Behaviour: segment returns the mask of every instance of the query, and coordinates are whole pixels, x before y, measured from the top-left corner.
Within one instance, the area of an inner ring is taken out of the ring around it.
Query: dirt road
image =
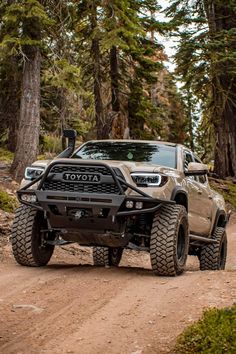
[[[92,266],[90,250],[73,246],[57,250],[49,265],[44,268],[29,268],[16,265],[11,253],[9,244],[5,243],[3,247],[2,261],[0,265],[0,354],[62,354],[66,353],[95,354],[99,353],[122,354],[169,353],[173,346],[177,335],[188,325],[199,318],[206,307],[220,307],[232,305],[236,300],[236,217],[228,228],[229,244],[229,255],[226,271],[215,272],[211,271],[199,272],[196,257],[189,257],[187,271],[184,275],[173,278],[152,276],[148,254],[125,252],[120,268],[101,268]]]

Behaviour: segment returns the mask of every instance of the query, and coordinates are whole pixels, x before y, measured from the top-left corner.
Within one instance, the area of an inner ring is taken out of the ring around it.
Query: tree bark
[[[103,86],[101,85],[102,81],[101,79],[100,54],[99,41],[96,37],[92,41],[93,66],[93,74],[94,86],[93,88],[95,104],[95,115],[97,134],[97,139],[107,138],[107,136],[104,136],[104,128],[105,124],[104,119],[104,115],[103,104],[101,88]]]
[[[118,54],[118,50],[116,46],[112,46],[112,48],[110,50],[110,73],[111,83],[112,103],[112,110],[119,113],[120,109],[119,90],[119,73]]]
[[[19,80],[18,65],[17,61],[15,57],[10,57],[9,59],[10,71],[9,76],[10,74],[9,81],[9,95],[8,104],[6,108],[6,116],[8,127],[8,132],[7,147],[11,152],[15,152],[17,143],[18,130],[19,118],[19,89],[20,85]]]
[[[234,105],[229,102],[227,102],[221,117],[220,121],[215,124],[216,143],[215,152],[215,157],[214,172],[221,178],[232,177],[236,177],[236,124],[235,120],[236,112]]]
[[[66,119],[68,115],[68,111],[66,95],[66,89],[62,88],[60,88],[58,93],[59,95],[59,107],[60,111],[59,111],[60,129],[60,133],[62,137],[62,149],[65,150],[67,146],[66,138],[63,136],[63,132],[67,127],[67,121]]]
[[[236,107],[235,103],[236,91],[236,75],[232,73],[232,62],[225,60],[223,62],[216,60],[218,53],[213,53],[213,58],[211,63],[212,96],[214,107],[212,111],[212,121],[214,125],[216,139],[214,172],[221,178],[225,178],[229,176],[234,177],[236,176]],[[204,0],[209,29],[209,36],[212,41],[221,39],[223,41],[222,33],[230,30],[236,28],[236,12],[232,5],[232,4],[220,2],[215,0]],[[222,48],[220,54],[225,56],[226,59],[228,55],[227,47],[223,53]],[[236,51],[236,43],[231,44],[230,51]]]
[[[25,168],[37,159],[40,127],[40,71],[41,57],[39,48],[35,46],[25,47],[26,59],[24,65],[22,83],[22,91],[20,107],[20,111],[19,130],[16,151],[11,169],[14,178],[19,181],[23,177]]]
[[[102,97],[102,83],[101,66],[101,62],[100,43],[99,38],[96,32],[97,30],[97,7],[94,0],[91,7],[91,22],[92,36],[93,36],[91,48],[91,53],[93,60],[93,88],[95,104],[95,116],[97,135],[97,139],[108,138],[103,134],[105,134],[104,125],[105,127],[104,114],[103,104]]]
[[[20,108],[19,100],[20,96],[19,95],[20,82],[18,76],[18,69],[16,60],[12,57],[8,57],[8,63],[4,64],[5,66],[6,74],[3,78],[1,87],[4,91],[0,98],[0,136],[4,136],[7,131],[7,147],[11,152],[15,152],[17,139],[17,135],[19,116],[19,106]]]
[[[112,46],[110,50],[110,71],[111,89],[111,93],[112,99],[111,100],[112,112],[108,115],[112,117],[109,127],[109,137],[113,139],[124,139],[125,131],[127,127],[127,119],[121,111],[121,107],[119,87],[119,52],[117,46]]]
[[[190,147],[193,152],[195,148],[194,143],[193,123],[193,107],[191,99],[191,93],[189,89],[187,89],[187,115],[189,130],[188,128],[190,140]]]

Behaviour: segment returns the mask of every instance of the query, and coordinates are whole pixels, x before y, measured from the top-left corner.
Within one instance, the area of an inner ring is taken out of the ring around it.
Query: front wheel
[[[107,266],[105,265],[112,266],[118,266],[122,257],[123,252],[123,248],[119,247],[101,247],[97,246],[99,247],[93,247],[93,259],[94,265],[101,266]]]
[[[189,244],[188,221],[186,209],[180,205],[164,205],[154,216],[151,233],[150,244],[150,253],[151,263],[154,274],[164,276],[175,276],[180,274],[184,271],[188,253]]]
[[[212,238],[217,241],[215,243],[207,244],[203,246],[200,252],[199,258],[200,262],[200,270],[224,270],[225,268],[227,253],[227,237],[225,229],[217,226],[212,237]]]
[[[11,239],[12,247],[13,254],[16,261],[20,264],[26,266],[42,266],[46,265],[49,261],[53,253],[54,246],[50,245],[43,245],[43,242],[41,230],[47,228],[47,224],[42,212],[35,210],[30,207],[22,205],[16,210],[14,221],[13,222]]]

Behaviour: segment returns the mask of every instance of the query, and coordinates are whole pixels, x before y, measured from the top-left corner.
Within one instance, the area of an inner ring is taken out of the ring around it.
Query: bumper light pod
[[[142,209],[143,207],[143,202],[136,202],[135,204],[135,208],[138,209]]]
[[[126,203],[126,208],[131,209],[133,208],[134,204],[134,202],[130,200],[127,200]]]
[[[20,198],[21,198],[22,201],[31,203],[35,203],[37,202],[37,198],[35,194],[22,194]]]

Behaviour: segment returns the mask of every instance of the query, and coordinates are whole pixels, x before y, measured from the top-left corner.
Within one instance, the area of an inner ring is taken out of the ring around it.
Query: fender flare
[[[212,232],[211,233],[213,234],[217,226],[219,226],[225,228],[226,225],[228,220],[227,219],[227,215],[225,211],[221,209],[218,209],[216,213],[215,220],[212,228]],[[221,218],[222,218],[221,223],[221,225],[218,225],[218,223],[220,219]]]
[[[186,200],[186,209],[188,212],[188,194],[186,190],[181,186],[176,186],[173,190],[171,194],[171,198],[170,199],[174,201],[175,199],[176,201],[176,197],[181,194],[185,196]]]

